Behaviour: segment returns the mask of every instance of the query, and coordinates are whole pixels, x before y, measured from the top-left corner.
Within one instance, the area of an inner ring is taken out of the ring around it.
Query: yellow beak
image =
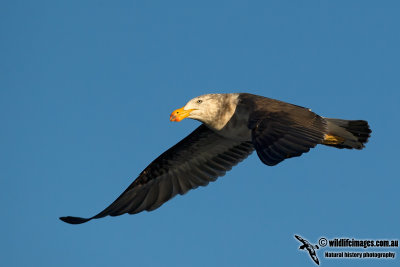
[[[181,108],[176,110],[171,113],[170,117],[170,121],[174,121],[178,122],[189,116],[191,111],[195,110],[194,109],[184,110],[184,107]]]

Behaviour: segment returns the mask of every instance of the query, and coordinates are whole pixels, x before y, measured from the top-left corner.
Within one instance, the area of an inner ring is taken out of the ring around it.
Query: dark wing
[[[317,265],[319,265],[319,260],[317,256],[316,255],[315,251],[314,250],[314,254],[312,254],[310,253],[311,258],[312,258]]]
[[[104,210],[98,214],[90,218],[71,217],[71,216],[59,218],[67,223],[78,224],[86,222],[92,219],[101,218],[107,216],[118,216],[125,213],[134,214],[145,210],[150,211],[156,209],[176,195],[179,194],[183,195],[188,191],[199,186],[204,186],[222,176],[234,166],[251,154],[254,148],[251,142],[242,142],[230,140],[223,137],[210,130],[206,126],[202,125],[174,146],[162,154],[143,170],[136,180],[109,206]]]
[[[285,102],[280,111],[269,112],[262,111],[256,112],[251,116],[249,126],[252,130],[252,140],[258,155],[262,162],[268,165],[273,166],[288,158],[297,157],[304,153],[308,152],[312,148],[321,143],[327,130],[326,127],[326,122],[323,118],[304,108],[296,106],[289,106]]]
[[[304,244],[306,244],[306,242],[309,243],[301,237],[297,235],[295,235],[296,240],[297,239]]]
[[[314,248],[310,243],[307,244],[310,244],[310,245],[305,248],[308,250],[308,251],[311,257],[314,255],[316,255],[315,249]]]

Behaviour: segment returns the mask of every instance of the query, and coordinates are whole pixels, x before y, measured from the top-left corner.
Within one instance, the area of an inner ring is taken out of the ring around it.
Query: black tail
[[[337,148],[360,149],[364,148],[369,138],[372,131],[371,131],[367,121],[361,120],[349,120],[337,119],[325,118],[328,128],[328,132],[325,136],[323,143],[328,146],[332,146]]]

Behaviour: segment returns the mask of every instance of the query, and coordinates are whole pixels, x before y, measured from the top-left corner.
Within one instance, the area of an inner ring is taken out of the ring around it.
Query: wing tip
[[[91,220],[93,218],[85,218],[69,216],[64,216],[66,217],[59,217],[60,220],[66,223],[71,224],[81,224]]]

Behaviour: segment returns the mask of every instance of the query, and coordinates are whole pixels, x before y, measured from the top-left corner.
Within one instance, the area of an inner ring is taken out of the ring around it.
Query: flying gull
[[[202,122],[200,126],[178,143],[163,153],[145,168],[127,189],[110,205],[100,213],[90,218],[84,218],[68,216],[59,218],[63,221],[72,224],[79,224],[107,216],[118,216],[126,213],[135,214],[144,211],[153,211],[178,194],[182,195],[199,186],[204,186],[222,176],[234,166],[243,160],[255,150],[260,160],[266,165],[273,166],[288,158],[297,157],[307,152],[318,144],[339,148],[356,149],[362,149],[370,136],[371,131],[367,122],[363,120],[349,120],[326,118],[313,113],[310,109],[261,96],[245,93],[233,93],[229,94],[209,94],[200,96],[191,100],[183,107],[172,112],[169,120],[178,122],[187,117]]]
[[[296,239],[297,239],[304,244],[298,248],[302,250],[307,250],[310,256],[314,262],[318,265],[319,265],[319,260],[316,254],[316,249],[319,249],[319,246],[317,245],[313,245],[306,240],[301,237],[297,235],[295,235]]]

